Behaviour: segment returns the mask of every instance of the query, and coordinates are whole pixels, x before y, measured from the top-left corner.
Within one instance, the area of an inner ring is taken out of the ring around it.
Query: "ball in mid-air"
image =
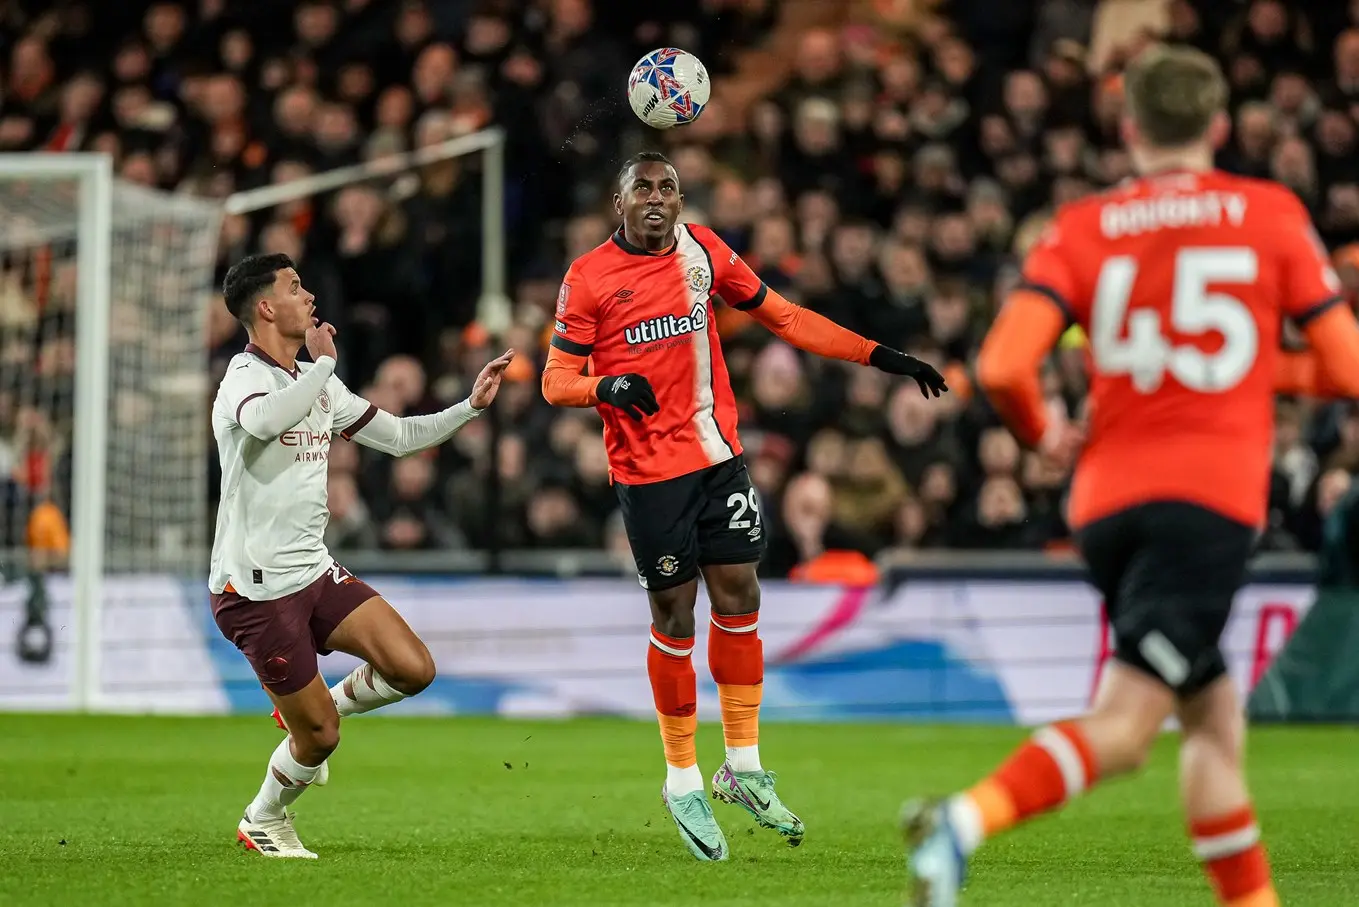
[[[692,54],[677,48],[661,48],[644,55],[633,68],[628,81],[628,98],[634,112],[645,123],[653,128],[664,129],[692,122],[698,118],[708,102],[711,91],[711,82],[705,66]]]

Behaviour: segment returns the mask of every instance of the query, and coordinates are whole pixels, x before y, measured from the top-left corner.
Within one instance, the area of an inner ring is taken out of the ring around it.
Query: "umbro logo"
[[[616,291],[613,298],[620,300],[626,300],[634,295],[634,291],[627,289]]]

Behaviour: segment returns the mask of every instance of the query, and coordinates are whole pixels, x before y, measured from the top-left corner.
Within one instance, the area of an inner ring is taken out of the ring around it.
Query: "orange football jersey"
[[[576,259],[568,270],[559,294],[552,345],[566,353],[588,357],[591,375],[641,374],[652,384],[660,412],[639,422],[613,407],[600,407],[612,476],[626,485],[663,481],[726,461],[743,451],[737,434],[737,409],[713,316],[715,295],[736,308],[759,306],[767,291],[760,279],[712,230],[698,225],[677,225],[675,243],[663,253],[650,253],[627,243],[620,230],[600,246]]]
[[[1341,301],[1339,284],[1302,203],[1278,184],[1216,172],[1174,172],[1145,177],[1063,208],[1024,262],[1024,287],[1048,297],[1086,330],[1091,374],[1087,444],[1076,469],[1069,507],[1070,523],[1075,527],[1142,502],[1170,499],[1196,503],[1251,526],[1264,523],[1273,439],[1275,381],[1283,317],[1303,323]]]

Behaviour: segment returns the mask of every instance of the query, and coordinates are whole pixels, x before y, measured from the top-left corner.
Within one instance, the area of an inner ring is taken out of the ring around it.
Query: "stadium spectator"
[[[1046,0],[1038,4],[826,4],[802,20],[768,0],[688,0],[667,5],[666,22],[595,0],[410,0],[389,4],[295,0],[289,18],[262,23],[245,2],[10,3],[0,26],[7,48],[0,148],[109,151],[124,179],[216,197],[450,139],[493,123],[507,130],[507,210],[516,343],[536,370],[563,264],[609,235],[608,183],[619,157],[643,144],[664,146],[685,176],[689,218],[709,223],[771,286],[873,338],[928,356],[962,376],[1021,256],[1057,205],[1114,183],[1129,172],[1116,131],[1122,63],[1153,38],[1188,43],[1219,56],[1232,84],[1235,132],[1218,160],[1223,169],[1282,180],[1310,206],[1324,241],[1338,251],[1359,239],[1359,4],[1265,0]],[[1045,547],[1062,540],[1064,479],[1018,451],[982,401],[953,379],[957,399],[929,404],[868,374],[808,360],[732,313],[720,313],[752,465],[775,531],[766,571],[781,574],[826,548]],[[326,317],[340,326],[341,371],[394,412],[422,412],[454,400],[496,341],[476,324],[481,261],[479,160],[473,155],[224,221],[219,265],[252,251],[283,251],[299,261]],[[537,399],[531,373],[507,385],[495,456],[486,426],[472,426],[436,458],[386,468],[337,446],[332,458],[335,545],[435,548],[486,544],[538,547],[617,546],[616,516],[593,415],[550,410]],[[40,262],[9,259],[0,270],[0,482],[7,515],[32,508],[32,430],[16,426],[35,367],[58,380],[57,346],[72,326],[45,313]],[[1315,548],[1322,507],[1357,466],[1352,414],[1300,400],[1281,409],[1275,503],[1267,546]],[[670,41],[697,52],[719,78],[714,103],[695,126],[645,134],[622,104],[621,75],[640,52]],[[1084,392],[1081,337],[1070,337],[1046,376],[1048,399],[1079,414]],[[243,342],[214,299],[207,333],[215,369]],[[1359,289],[1359,254],[1337,255],[1347,287]],[[498,474],[499,511],[490,513],[490,473]],[[67,503],[58,471],[52,498]]]

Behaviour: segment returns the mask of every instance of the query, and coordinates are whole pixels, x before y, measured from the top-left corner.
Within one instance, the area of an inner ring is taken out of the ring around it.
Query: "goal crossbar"
[[[506,251],[504,217],[504,156],[505,134],[501,128],[492,127],[407,152],[396,153],[359,164],[333,169],[288,182],[237,192],[226,199],[225,207],[227,214],[246,214],[375,179],[388,178],[406,171],[477,152],[483,153],[482,180],[482,286],[477,309],[478,320],[493,333],[508,328],[511,319],[510,304],[506,289]]]

